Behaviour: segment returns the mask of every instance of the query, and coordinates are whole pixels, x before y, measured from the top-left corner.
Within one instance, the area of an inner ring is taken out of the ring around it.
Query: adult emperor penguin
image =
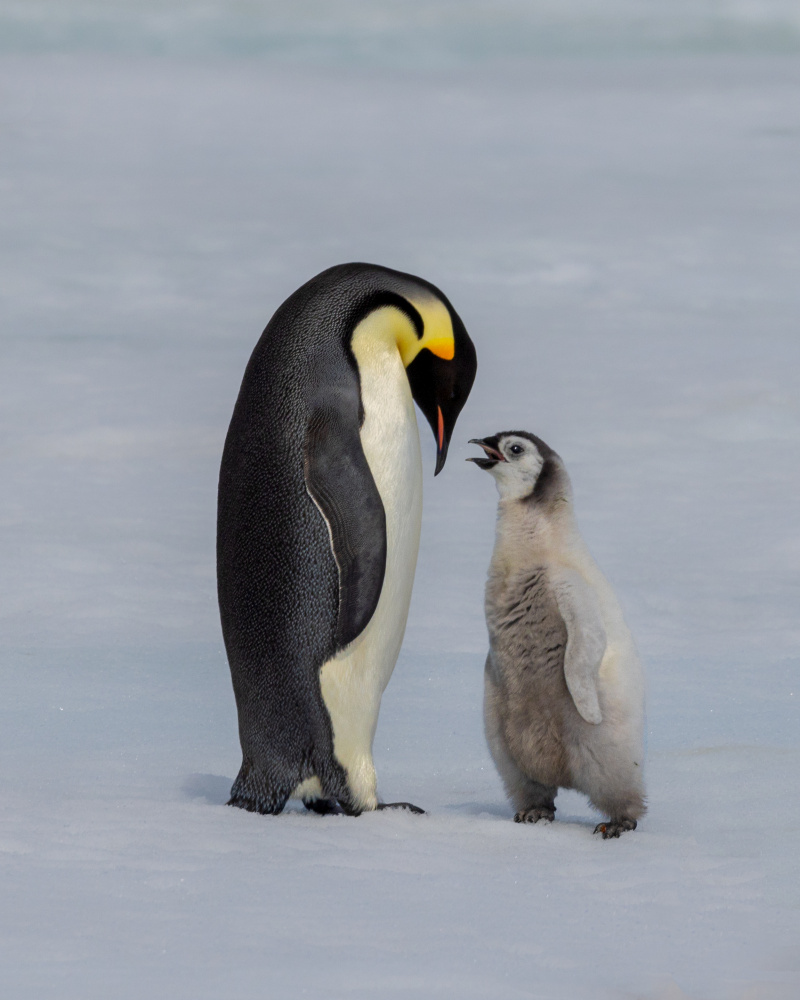
[[[419,278],[378,266],[354,263],[329,268],[301,287],[280,306],[263,333],[247,366],[225,443],[219,481],[217,554],[219,606],[238,712],[243,763],[231,791],[230,804],[261,813],[280,813],[289,797],[300,797],[310,810],[355,813],[379,808],[372,747],[382,695],[401,647],[413,583],[421,525],[422,469],[414,400],[431,425],[437,442],[436,475],[443,468],[454,424],[471,388],[476,372],[475,348],[454,308],[438,289]]]
[[[574,521],[571,485],[561,458],[539,438],[521,430],[470,441],[482,447],[486,455],[471,460],[494,476],[499,494],[496,539],[486,587],[486,616],[491,646],[485,669],[484,715],[488,745],[520,822],[553,821],[557,788],[574,788],[586,794],[594,806],[610,818],[595,828],[606,839],[635,828],[645,809],[643,772],[644,683],[641,665],[615,595],[582,541]]]

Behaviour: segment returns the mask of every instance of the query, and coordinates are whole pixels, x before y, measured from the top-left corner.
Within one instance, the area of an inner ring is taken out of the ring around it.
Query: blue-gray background
[[[800,10],[795,2],[539,2],[163,3],[0,1],[0,839],[2,976],[13,998],[493,997],[730,1000],[789,1000],[800,978],[798,863],[800,470]],[[427,475],[423,540],[406,644],[384,701],[375,749],[383,795],[420,801],[430,815],[320,818],[293,811],[273,820],[222,807],[239,762],[235,712],[216,614],[213,559],[216,470],[243,366],[262,327],[282,298],[323,267],[355,258],[416,272],[445,289],[478,345],[480,372],[442,475],[433,481],[433,439],[421,424]],[[618,591],[647,665],[650,813],[637,833],[607,844],[590,836],[596,818],[578,795],[562,794],[553,827],[516,827],[483,743],[480,709],[485,642],[481,590],[493,538],[494,487],[466,458],[466,439],[513,426],[536,431],[562,454],[572,474],[580,526]]]

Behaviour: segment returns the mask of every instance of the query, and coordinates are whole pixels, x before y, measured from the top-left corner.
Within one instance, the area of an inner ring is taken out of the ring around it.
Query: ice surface
[[[698,17],[754,25],[749,53],[687,55],[688,43],[651,55],[592,55],[555,5],[504,5],[531,32],[551,14],[573,41],[570,57],[446,48],[448,16],[479,45],[482,5],[429,4],[433,49],[414,48],[411,25],[422,5],[374,4],[358,59],[336,41],[360,24],[365,4],[346,4],[336,39],[273,57],[264,45],[249,59],[206,26],[202,44],[179,45],[187,19],[271,26],[269,5],[166,5],[157,24],[122,4],[105,5],[117,38],[130,20],[148,43],[78,42],[101,4],[59,4],[70,30],[58,35],[54,3],[0,4],[0,24],[29,24],[0,59],[0,486],[2,670],[0,713],[0,966],[3,997],[71,1000],[286,997],[530,997],[539,1000],[788,1000],[800,994],[799,812],[800,402],[800,63],[758,32],[771,23],[791,49],[794,4],[697,4]],[[285,295],[326,265],[357,258],[417,272],[445,289],[478,345],[480,373],[442,475],[433,480],[434,442],[423,428],[427,472],[423,542],[406,644],[385,698],[375,748],[383,797],[421,803],[428,816],[382,813],[358,818],[248,815],[222,805],[239,764],[235,711],[217,618],[213,566],[216,475],[222,442],[244,366],[261,328]],[[492,543],[495,497],[491,480],[465,461],[468,438],[512,427],[534,430],[563,455],[573,478],[579,522],[600,564],[617,588],[649,671],[649,813],[637,832],[611,843],[590,836],[596,818],[579,795],[561,794],[555,825],[516,826],[483,742],[480,712],[485,637],[481,592]],[[641,24],[621,2],[610,13],[637,38],[694,17],[688,5],[650,4]]]

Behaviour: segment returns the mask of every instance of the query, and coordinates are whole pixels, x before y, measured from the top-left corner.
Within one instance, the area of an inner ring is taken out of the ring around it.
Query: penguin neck
[[[350,343],[351,350],[356,360],[362,378],[367,371],[393,379],[401,374],[411,394],[404,368],[399,342],[403,324],[399,320],[395,321],[395,317],[405,318],[397,309],[390,307],[383,307],[371,313],[354,328]],[[407,325],[413,330],[410,320],[406,319]]]
[[[399,310],[382,308],[369,315],[356,327],[351,340],[351,348],[359,371],[361,400],[364,414],[360,435],[364,453],[382,500],[386,517],[388,564],[392,562],[395,545],[413,549],[415,561],[418,545],[418,529],[411,530],[408,539],[404,534],[411,520],[416,522],[421,511],[422,475],[420,448],[415,409],[410,385],[392,325],[379,315],[388,311],[399,314]]]
[[[560,554],[572,549],[580,542],[570,504],[562,503],[556,511],[546,511],[526,497],[522,500],[514,499],[500,499],[498,506],[495,547],[493,561],[497,569],[506,566],[518,568],[525,564],[539,564],[552,562]]]
[[[351,339],[351,349],[356,357],[360,370],[365,365],[378,363],[385,364],[389,359],[387,355],[396,356],[404,369],[407,364],[406,358],[413,358],[418,350],[419,339],[411,319],[394,306],[382,306],[369,313],[354,329]]]

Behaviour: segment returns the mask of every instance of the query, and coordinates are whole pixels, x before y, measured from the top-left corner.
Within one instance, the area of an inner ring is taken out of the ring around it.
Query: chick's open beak
[[[498,446],[499,442],[497,437],[488,437],[484,439],[470,439],[469,443],[478,445],[484,449],[485,457],[471,457],[466,460],[471,461],[484,470],[489,470],[499,463],[507,461],[499,450]]]

